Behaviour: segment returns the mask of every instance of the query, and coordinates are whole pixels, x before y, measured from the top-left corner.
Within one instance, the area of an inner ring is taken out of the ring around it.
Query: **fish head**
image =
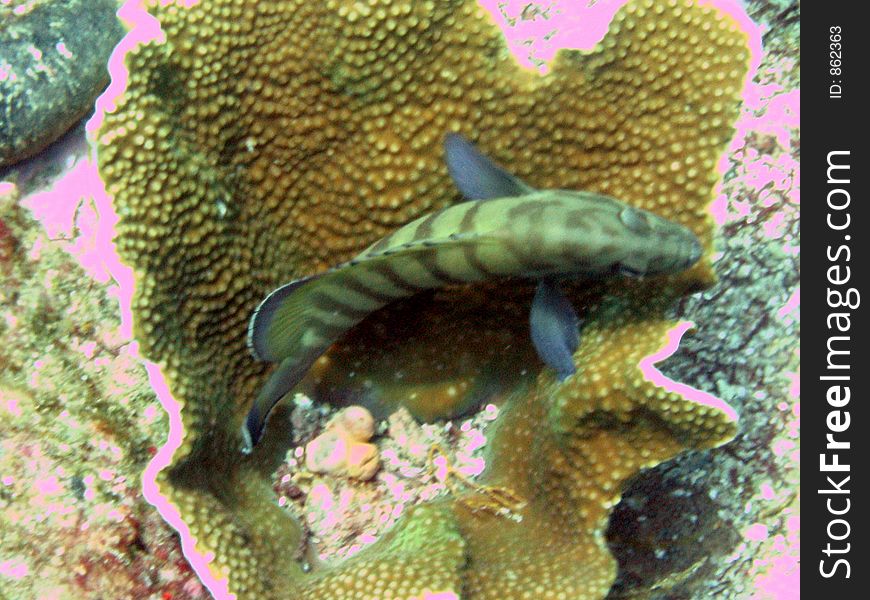
[[[689,228],[661,217],[653,213],[624,204],[617,217],[624,228],[625,241],[627,252],[620,262],[619,269],[624,274],[638,276],[677,273],[689,268],[700,259],[703,249],[697,237]]]
[[[570,252],[578,257],[578,270],[596,273],[618,273],[637,277],[680,272],[694,265],[701,257],[703,249],[696,235],[688,228],[653,213],[630,205],[610,197],[594,193],[559,190],[559,196],[568,210],[565,216],[565,233]]]

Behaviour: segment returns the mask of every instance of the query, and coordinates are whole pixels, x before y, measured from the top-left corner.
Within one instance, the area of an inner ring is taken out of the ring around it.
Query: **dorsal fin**
[[[497,165],[477,150],[474,145],[459,134],[450,132],[446,135],[444,143],[444,154],[449,173],[459,191],[469,200],[484,200],[499,198],[520,196],[536,192],[533,188]]]

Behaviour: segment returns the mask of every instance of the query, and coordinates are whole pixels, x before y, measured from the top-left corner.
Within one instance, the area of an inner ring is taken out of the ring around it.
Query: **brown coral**
[[[428,591],[465,591],[469,597],[518,597],[527,592],[591,598],[603,596],[613,579],[613,563],[601,541],[602,529],[624,478],[687,447],[707,447],[728,438],[734,427],[725,415],[664,392],[641,379],[636,361],[658,345],[670,324],[660,316],[671,298],[713,280],[706,261],[681,278],[609,291],[625,298],[600,308],[602,289],[576,297],[593,325],[578,354],[579,374],[559,388],[528,358],[523,286],[503,286],[469,309],[467,290],[413,300],[376,317],[351,338],[370,347],[388,344],[381,367],[333,361],[333,369],[400,372],[416,346],[431,350],[440,360],[410,362],[409,379],[449,413],[504,368],[529,371],[498,391],[511,402],[492,455],[491,479],[529,498],[522,523],[470,512],[461,502],[452,510],[423,506],[390,536],[338,568],[306,577],[289,557],[300,532],[269,498],[265,449],[246,460],[237,452],[239,424],[266,369],[251,361],[244,344],[245,323],[258,300],[277,283],[339,263],[411,218],[456,200],[439,154],[445,131],[459,131],[535,186],[591,189],[613,195],[689,226],[709,245],[712,228],[707,212],[718,154],[729,137],[748,56],[745,37],[733,22],[711,8],[680,0],[633,2],[620,11],[600,47],[589,54],[562,50],[545,77],[518,69],[491,18],[472,1],[268,2],[217,0],[188,8],[152,1],[168,41],[147,44],[127,55],[131,83],[98,134],[100,168],[120,215],[118,249],[136,271],[135,327],[145,355],[160,363],[181,402],[186,435],[160,485],[190,526],[199,550],[215,552],[213,570],[243,597],[285,597],[291,589],[312,597],[407,597]],[[423,313],[431,327],[404,338],[379,323]],[[458,324],[484,334],[470,338],[463,354],[444,335]],[[409,388],[389,380],[375,389],[385,400],[402,396]]]

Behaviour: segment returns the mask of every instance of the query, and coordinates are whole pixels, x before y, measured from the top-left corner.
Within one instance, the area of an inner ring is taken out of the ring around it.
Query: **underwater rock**
[[[115,13],[118,6],[116,0],[13,0],[0,3],[0,144],[0,168],[36,154],[60,136],[93,109],[94,100],[107,84],[109,78],[106,66],[111,51],[125,32]]]
[[[301,461],[303,454],[301,446],[289,452],[272,479],[279,507],[304,522],[306,526],[305,547],[299,555],[315,563],[335,564],[369,546],[391,529],[411,507],[434,498],[446,496],[455,481],[447,482],[441,464],[449,464],[453,472],[468,481],[473,481],[483,469],[487,430],[495,425],[498,411],[492,404],[473,418],[447,426],[443,423],[419,425],[404,407],[390,416],[390,429],[381,432],[375,441],[381,460],[381,466],[374,478],[368,481],[343,477],[314,477]],[[296,396],[297,412],[307,412],[306,420],[317,421],[316,430],[324,430],[335,411],[323,412],[330,407],[300,402],[301,395]],[[437,455],[430,454],[431,449],[437,449]]]

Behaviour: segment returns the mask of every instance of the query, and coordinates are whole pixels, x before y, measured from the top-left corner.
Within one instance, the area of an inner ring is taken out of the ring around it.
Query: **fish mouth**
[[[690,247],[688,253],[688,261],[686,266],[689,267],[693,265],[698,262],[701,257],[703,253],[703,249],[699,240],[693,234],[690,243]]]

